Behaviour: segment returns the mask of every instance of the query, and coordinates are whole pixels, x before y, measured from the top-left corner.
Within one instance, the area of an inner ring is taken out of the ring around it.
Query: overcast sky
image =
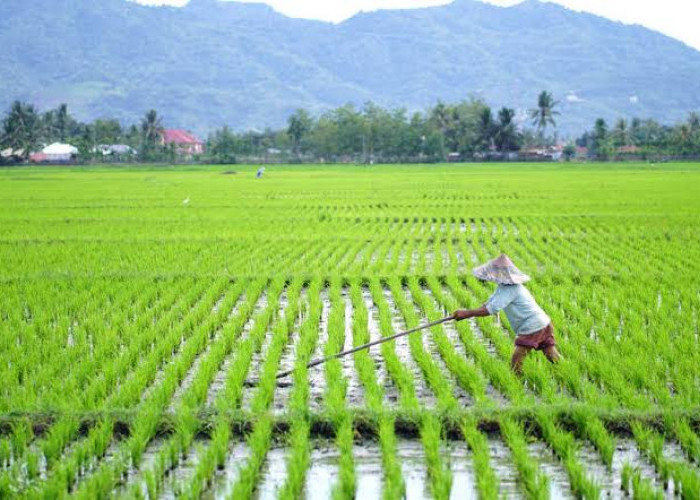
[[[681,40],[700,51],[700,1],[696,0],[550,0],[575,10],[589,12],[627,23],[640,24]],[[298,17],[338,22],[347,18],[360,11],[369,11],[381,8],[404,8],[443,5],[451,0],[268,0],[264,1],[280,12],[292,17]],[[180,6],[186,4],[188,0],[135,0],[140,3],[149,4],[166,4]],[[505,6],[516,4],[521,0],[488,0],[489,3]]]

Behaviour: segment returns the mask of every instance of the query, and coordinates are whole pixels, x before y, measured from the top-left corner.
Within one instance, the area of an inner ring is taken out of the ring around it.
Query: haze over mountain
[[[304,107],[315,113],[351,102],[359,106],[369,100],[385,106],[422,110],[440,100],[454,102],[473,95],[482,97],[494,107],[509,106],[522,111],[534,106],[540,90],[550,90],[558,101],[560,131],[579,134],[597,118],[650,117],[669,123],[684,119],[690,110],[700,111],[700,52],[666,36],[638,26],[630,26],[532,0],[505,9],[473,0],[460,0],[443,7],[360,14],[340,24],[288,18],[263,5],[207,0],[192,0],[186,7],[148,7],[123,0],[3,0],[0,5],[0,62],[4,76],[0,80],[0,107],[5,110],[14,98],[32,102],[44,110],[65,101],[77,118],[115,117],[127,123],[139,120],[150,107],[163,114],[166,125],[203,133],[226,124],[241,129],[283,126],[294,109]]]

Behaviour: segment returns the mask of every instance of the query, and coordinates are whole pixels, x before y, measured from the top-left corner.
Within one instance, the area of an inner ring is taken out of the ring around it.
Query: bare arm
[[[491,316],[486,306],[484,305],[479,308],[467,310],[457,310],[453,315],[454,319],[458,321],[474,317],[480,317]]]

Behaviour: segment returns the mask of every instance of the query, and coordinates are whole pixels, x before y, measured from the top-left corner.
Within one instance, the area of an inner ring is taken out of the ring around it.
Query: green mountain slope
[[[168,125],[204,132],[227,123],[236,128],[280,126],[295,108],[304,107],[316,112],[350,102],[360,105],[369,99],[384,105],[421,109],[438,101],[455,101],[471,95],[481,96],[494,106],[509,105],[523,111],[534,104],[539,90],[549,89],[561,103],[560,129],[576,133],[590,126],[595,117],[642,116],[669,122],[685,118],[689,110],[700,110],[700,52],[670,38],[637,26],[629,26],[532,0],[510,8],[500,8],[472,0],[458,0],[445,7],[361,14],[339,25],[288,18],[263,5],[205,0],[192,0],[185,8],[147,7],[122,0],[3,0],[0,4],[0,63],[0,106],[5,109],[13,99],[29,100],[44,109],[66,101],[74,114],[83,119],[108,116],[134,122],[149,108],[159,109]]]

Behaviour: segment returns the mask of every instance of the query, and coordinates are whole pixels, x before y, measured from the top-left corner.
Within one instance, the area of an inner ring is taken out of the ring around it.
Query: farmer
[[[458,321],[474,317],[482,317],[492,315],[504,310],[512,328],[516,334],[515,349],[511,361],[511,368],[518,375],[522,375],[522,364],[524,359],[531,350],[541,350],[550,362],[555,363],[561,358],[556,348],[551,320],[536,302],[523,283],[529,281],[530,277],[519,270],[505,254],[501,254],[499,257],[473,269],[473,275],[482,281],[490,281],[498,284],[497,289],[484,305],[477,309],[469,310],[457,310],[452,316]]]
[[[265,168],[264,166],[260,166],[258,170],[257,169],[256,178],[261,179],[263,175],[264,174]]]

